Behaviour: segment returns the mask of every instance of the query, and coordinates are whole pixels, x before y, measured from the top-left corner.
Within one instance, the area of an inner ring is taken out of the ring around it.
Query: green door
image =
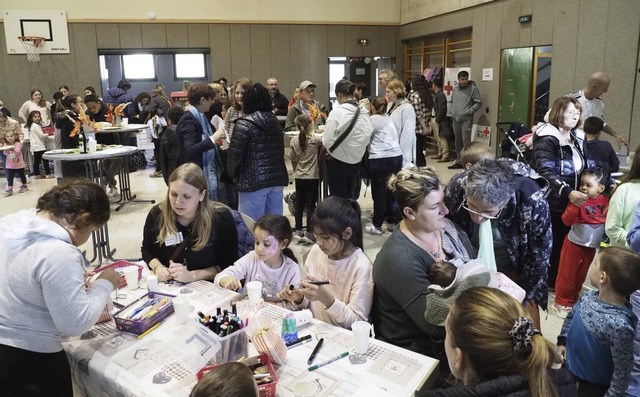
[[[501,78],[500,83],[501,89],[499,122],[520,122],[528,125],[531,103],[531,95],[534,47],[506,49],[502,50]]]

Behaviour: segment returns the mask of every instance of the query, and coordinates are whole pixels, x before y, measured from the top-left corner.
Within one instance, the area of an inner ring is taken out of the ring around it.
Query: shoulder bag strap
[[[358,105],[354,105],[356,106],[356,112],[354,116],[346,130],[341,134],[329,149],[329,152],[333,152],[348,136],[351,132],[359,116],[360,112],[360,108]]]
[[[182,252],[186,246],[191,240],[192,233],[189,233],[189,234],[182,242],[174,251],[169,259],[169,262],[176,260],[178,257]]]

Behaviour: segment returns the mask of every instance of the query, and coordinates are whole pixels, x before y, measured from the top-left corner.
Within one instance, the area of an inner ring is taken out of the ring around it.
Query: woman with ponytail
[[[418,392],[415,396],[434,397],[457,396],[491,397],[510,396],[553,397],[570,397],[577,396],[576,384],[571,374],[564,369],[556,370],[550,368],[558,359],[554,345],[543,337],[526,315],[522,305],[501,290],[485,287],[475,287],[462,292],[451,309],[445,323],[446,334],[445,347],[448,363],[452,373],[463,384],[452,388]]]

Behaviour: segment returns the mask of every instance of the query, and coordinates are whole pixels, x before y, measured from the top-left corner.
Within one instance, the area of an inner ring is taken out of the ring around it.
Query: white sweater
[[[405,99],[399,99],[396,105],[393,106],[390,111],[390,116],[396,128],[399,139],[399,143],[403,156],[403,168],[408,168],[416,164],[416,135],[415,135],[416,119],[415,111],[412,105]]]
[[[46,140],[48,135],[44,133],[40,125],[33,123],[29,131],[30,148],[31,154],[39,151],[46,151]]]
[[[402,155],[402,152],[400,148],[398,134],[392,121],[387,115],[372,115],[371,119],[373,131],[369,148],[369,159],[379,159],[396,157]]]
[[[77,247],[72,244],[68,232],[59,225],[36,215],[35,209],[19,211],[0,219],[0,344],[41,353],[54,353],[62,350],[61,342],[72,336],[81,335],[93,326],[100,316],[114,287],[108,280],[98,279],[87,292],[85,288],[85,260]]]
[[[361,161],[368,145],[373,131],[369,115],[365,112],[361,111],[355,124],[352,130],[348,136],[331,154],[331,156],[347,164],[356,164]],[[347,128],[355,115],[357,107],[349,103],[343,103],[335,106],[327,118],[325,130],[323,134],[323,143],[327,150],[331,147],[338,138]]]
[[[332,260],[315,244],[311,249],[305,263],[305,274],[320,280],[327,280],[331,283],[322,287],[327,289],[335,296],[335,301],[331,307],[327,308],[319,301],[310,302],[306,297],[299,307],[303,308],[310,307],[314,318],[349,329],[354,321],[367,321],[372,306],[373,292],[374,287],[371,262],[361,249],[356,249],[349,257],[339,260]]]

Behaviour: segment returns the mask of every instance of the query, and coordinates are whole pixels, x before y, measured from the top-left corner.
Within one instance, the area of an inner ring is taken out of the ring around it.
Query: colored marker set
[[[223,310],[219,307],[216,308],[216,315],[206,315],[202,312],[198,312],[198,316],[200,317],[199,322],[220,337],[225,337],[245,327],[243,321],[237,314],[237,307],[236,302],[232,302],[231,304],[232,310],[231,314],[227,309]]]
[[[117,329],[139,335],[144,333],[174,312],[172,300],[175,296],[156,292],[151,292],[146,294],[114,314]]]

